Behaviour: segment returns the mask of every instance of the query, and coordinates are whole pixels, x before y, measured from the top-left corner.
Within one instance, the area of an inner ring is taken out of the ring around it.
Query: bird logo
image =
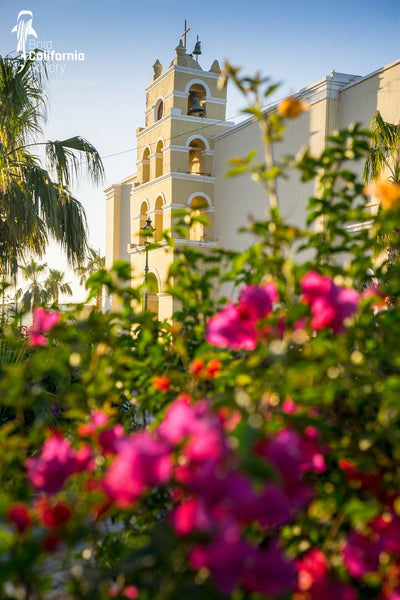
[[[30,35],[37,38],[37,34],[35,30],[32,26],[33,17],[33,13],[28,10],[23,10],[19,12],[17,19],[17,23],[10,32],[17,34],[17,50],[15,50],[21,54],[25,65],[27,58],[27,50],[26,45],[28,36]],[[22,64],[21,70],[23,66]]]

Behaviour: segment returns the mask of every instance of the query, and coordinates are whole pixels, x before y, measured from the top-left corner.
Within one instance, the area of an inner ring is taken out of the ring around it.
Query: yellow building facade
[[[184,243],[203,248],[216,246],[213,225],[215,175],[213,164],[214,152],[213,137],[234,125],[225,121],[226,107],[226,87],[219,89],[218,84],[220,69],[218,62],[214,61],[209,71],[204,71],[193,57],[187,53],[181,40],[175,51],[176,57],[164,72],[158,59],[153,66],[154,73],[150,84],[146,89],[145,126],[137,129],[137,173],[110,187],[106,191],[107,228],[106,245],[106,263],[108,267],[119,258],[130,258],[133,269],[133,285],[142,283],[146,263],[145,238],[140,234],[149,217],[154,229],[153,240],[161,243],[160,247],[151,251],[148,275],[148,307],[158,313],[161,319],[170,316],[173,309],[172,298],[163,292],[169,266],[174,258],[174,252],[162,239],[162,231],[172,229],[174,209],[190,208],[205,215],[212,224],[208,227],[196,222],[191,229],[189,240],[176,240],[177,248]]]
[[[220,68],[215,60],[208,71],[203,70],[181,41],[175,50],[175,58],[165,71],[157,59],[153,67],[153,76],[146,92],[145,126],[137,129],[137,172],[106,189],[106,266],[110,267],[118,259],[131,260],[134,286],[143,282],[146,264],[145,239],[139,234],[150,217],[154,231],[154,238],[161,246],[150,251],[148,275],[148,308],[159,314],[160,319],[168,318],[174,310],[172,298],[164,292],[169,267],[181,245],[187,244],[206,249],[215,246],[239,250],[252,243],[251,237],[237,233],[238,229],[247,223],[249,218],[265,218],[266,200],[262,188],[246,175],[229,179],[225,177],[228,160],[233,156],[244,156],[252,149],[259,149],[262,158],[262,144],[258,125],[250,119],[237,125],[226,121],[226,87],[219,89],[218,84]],[[384,120],[394,123],[400,122],[400,60],[364,77],[334,72],[300,91],[299,96],[310,104],[310,110],[288,124],[284,140],[276,145],[276,157],[297,153],[306,144],[317,154],[325,147],[327,135],[335,129],[346,127],[352,122],[360,122],[367,128],[376,111],[380,110]],[[281,212],[288,221],[300,225],[304,223],[307,199],[314,194],[314,183],[303,184],[295,176],[279,183],[278,193]],[[193,211],[199,211],[208,217],[211,226],[206,227],[199,223],[192,227],[189,240],[176,239],[177,247],[174,251],[161,241],[162,231],[172,229],[174,209],[189,208]]]

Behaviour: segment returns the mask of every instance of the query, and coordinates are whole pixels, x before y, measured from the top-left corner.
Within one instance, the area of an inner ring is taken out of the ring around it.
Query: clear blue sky
[[[49,88],[50,112],[46,133],[48,139],[60,139],[79,134],[91,141],[104,156],[135,148],[135,129],[144,124],[145,89],[152,75],[152,65],[157,57],[165,67],[171,62],[186,17],[191,30],[188,36],[188,49],[193,48],[197,33],[201,39],[203,54],[199,60],[204,69],[209,69],[214,58],[225,59],[251,73],[260,70],[283,83],[280,94],[296,91],[328,74],[332,70],[363,75],[399,58],[400,0],[287,0],[282,2],[263,0],[241,3],[224,0],[138,2],[133,0],[0,0],[0,55],[16,50],[16,35],[11,32],[20,10],[32,10],[33,24],[39,40],[49,42],[54,50],[64,52],[77,50],[85,53],[85,61],[68,63],[64,72],[50,75]],[[84,205],[88,216],[91,243],[104,251],[105,225],[105,203],[102,189],[93,189],[82,181],[75,192]],[[136,153],[131,152],[104,159],[107,186],[135,171]],[[227,118],[238,115],[243,100],[232,90],[228,95]],[[50,265],[58,268],[63,263],[53,248],[47,260]]]

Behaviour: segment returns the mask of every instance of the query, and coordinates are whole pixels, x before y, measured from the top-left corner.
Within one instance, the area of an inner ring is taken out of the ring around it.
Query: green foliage
[[[301,558],[311,547],[323,551],[330,566],[329,578],[352,584],[361,598],[379,598],[393,558],[383,555],[379,570],[358,580],[350,577],[342,558],[343,545],[353,529],[365,534],[372,518],[399,510],[400,407],[399,298],[400,267],[397,260],[375,267],[371,256],[375,238],[389,230],[400,231],[400,210],[380,211],[376,217],[367,210],[361,183],[352,169],[353,161],[362,161],[368,151],[369,133],[356,125],[330,136],[327,146],[318,157],[306,149],[301,156],[275,163],[272,147],[284,134],[285,119],[274,111],[263,111],[261,103],[276,87],[260,77],[241,78],[237,69],[226,67],[244,94],[252,94],[256,101],[249,111],[261,125],[266,146],[266,163],[257,163],[255,154],[233,160],[232,176],[248,172],[263,184],[270,204],[265,220],[252,223],[243,230],[253,235],[254,243],[242,253],[213,249],[204,250],[179,242],[197,220],[206,224],[203,217],[181,211],[175,215],[177,229],[164,237],[177,253],[170,270],[167,291],[180,306],[170,322],[159,322],[153,313],[141,310],[141,289],[132,288],[130,264],[118,262],[108,272],[101,262],[85,282],[92,299],[104,289],[118,301],[119,311],[104,314],[94,309],[86,318],[81,307],[65,316],[49,333],[47,346],[28,347],[11,326],[3,331],[0,348],[0,456],[0,517],[3,521],[0,536],[0,584],[4,598],[42,598],[51,582],[40,574],[52,575],[50,564],[68,563],[68,590],[73,599],[107,599],[110,584],[138,586],[140,600],[172,600],[185,598],[217,600],[228,597],[217,590],[208,569],[193,570],[188,562],[192,542],[174,535],[166,517],[174,498],[165,488],[154,488],[125,512],[111,505],[99,519],[92,516],[102,491],[90,486],[86,472],[58,495],[73,506],[75,518],[57,532],[64,544],[54,555],[45,549],[48,532],[36,522],[31,533],[15,534],[6,513],[12,502],[33,500],[24,467],[27,456],[37,456],[51,426],[64,433],[74,446],[81,440],[76,428],[87,423],[89,411],[104,409],[113,424],[122,423],[127,433],[143,428],[150,420],[160,424],[171,401],[184,392],[196,400],[207,398],[215,410],[225,411],[240,421],[229,433],[229,443],[237,452],[237,461],[256,487],[278,478],[276,470],[254,451],[258,441],[288,427],[302,433],[314,427],[321,439],[327,464],[325,472],[308,472],[305,481],[313,490],[313,499],[284,526],[266,533],[254,523],[245,534],[261,547],[277,538],[291,559]],[[280,296],[276,309],[258,324],[260,336],[255,351],[213,347],[204,340],[208,320],[227,302],[222,293],[236,294],[244,284],[259,285],[274,281]],[[333,278],[336,284],[362,290],[368,270],[374,267],[381,295],[392,299],[391,306],[384,306],[376,295],[362,298],[357,313],[345,323],[344,332],[336,333],[328,327],[314,331],[298,324],[309,320],[309,309],[301,300],[301,278],[312,269]],[[307,224],[301,228],[285,223],[279,210],[276,181],[294,168],[303,181],[316,181],[316,193],[309,199]],[[195,374],[193,360],[205,363],[217,357],[222,367],[216,376]],[[237,588],[231,595],[232,600],[259,600],[266,596]],[[104,470],[111,461],[96,448],[96,467]],[[348,460],[359,475],[350,480],[341,465]],[[158,389],[154,382],[156,376],[168,377],[169,389]],[[283,410],[288,398],[297,404],[294,412]]]
[[[19,263],[23,262],[33,254],[41,257],[45,251],[49,237],[55,239],[65,251],[70,264],[75,266],[84,260],[87,248],[87,234],[86,217],[82,206],[78,200],[72,196],[70,188],[73,178],[84,170],[95,184],[102,181],[103,167],[99,155],[91,144],[79,136],[62,141],[40,143],[46,117],[47,101],[45,90],[46,69],[39,66],[37,61],[30,59],[24,63],[22,57],[14,58],[8,56],[0,58],[0,200],[1,206],[0,235],[2,242],[0,246],[0,268],[4,275],[15,277]],[[50,172],[43,168],[38,157],[32,153],[32,148],[45,145]],[[55,174],[55,180],[49,175],[53,170]]]

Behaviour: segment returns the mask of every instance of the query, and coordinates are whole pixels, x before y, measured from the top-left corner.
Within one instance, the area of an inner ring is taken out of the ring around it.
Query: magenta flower
[[[118,445],[116,458],[109,468],[103,480],[103,488],[112,500],[121,508],[127,508],[135,502],[149,486],[158,486],[166,483],[172,474],[172,464],[169,445],[153,436],[149,432],[143,431],[123,440]]]
[[[295,564],[298,574],[297,590],[303,593],[306,593],[305,597],[310,600],[321,600],[322,597],[325,600],[357,600],[358,597],[355,591],[350,585],[337,581],[332,580],[328,575],[329,565],[327,558],[320,550],[313,548],[306,553],[302,558],[295,561]]]
[[[233,350],[253,350],[256,346],[261,333],[256,324],[271,313],[273,305],[278,299],[277,289],[275,284],[271,282],[263,286],[256,286],[248,285],[244,287],[240,294],[238,304],[236,305],[229,303],[218,313],[209,320],[206,331],[206,339],[210,344],[221,347],[227,347]]]
[[[103,451],[104,455],[115,453],[117,452],[120,443],[124,436],[124,428],[120,423],[111,428],[101,432],[98,437],[99,443]]]
[[[266,548],[254,548],[246,563],[243,579],[244,585],[249,591],[259,593],[272,598],[283,594],[293,589],[296,581],[296,572],[293,565],[282,553],[277,544],[272,543]]]
[[[258,445],[258,452],[270,463],[276,468],[282,480],[284,489],[291,508],[296,510],[305,506],[312,497],[312,489],[302,481],[302,474],[307,471],[322,472],[326,469],[325,460],[316,440],[317,434],[313,428],[302,436],[296,431],[290,428],[284,428]]]
[[[195,531],[208,532],[212,531],[213,521],[209,512],[205,507],[202,501],[198,498],[191,498],[182,502],[175,507],[171,515],[171,519],[172,525],[176,533],[180,536],[185,536]]]
[[[303,295],[302,299],[306,304],[310,305],[312,316],[311,325],[313,329],[318,330],[327,327],[332,328],[335,333],[339,333],[343,331],[344,327],[344,321],[349,317],[353,315],[357,308],[360,300],[360,295],[356,290],[335,285],[331,279],[320,275],[313,271],[311,271],[302,278],[301,283],[303,291]]]
[[[39,456],[27,459],[25,464],[28,472],[28,478],[30,482],[37,491],[42,491],[49,494],[53,494],[59,492],[70,475],[86,470],[91,470],[93,467],[93,459],[90,449],[85,445],[77,451],[73,448],[67,440],[59,435],[55,435],[45,441]]]
[[[44,308],[40,307],[35,307],[33,310],[33,322],[32,326],[28,331],[29,338],[28,343],[30,346],[41,345],[46,345],[46,338],[44,334],[60,321],[61,317],[59,313],[55,311],[48,311]]]
[[[383,540],[374,535],[374,539],[363,535],[357,532],[353,531],[350,535],[343,549],[343,556],[344,562],[351,576],[357,579],[362,578],[365,574],[378,571],[380,555],[384,548]]]

